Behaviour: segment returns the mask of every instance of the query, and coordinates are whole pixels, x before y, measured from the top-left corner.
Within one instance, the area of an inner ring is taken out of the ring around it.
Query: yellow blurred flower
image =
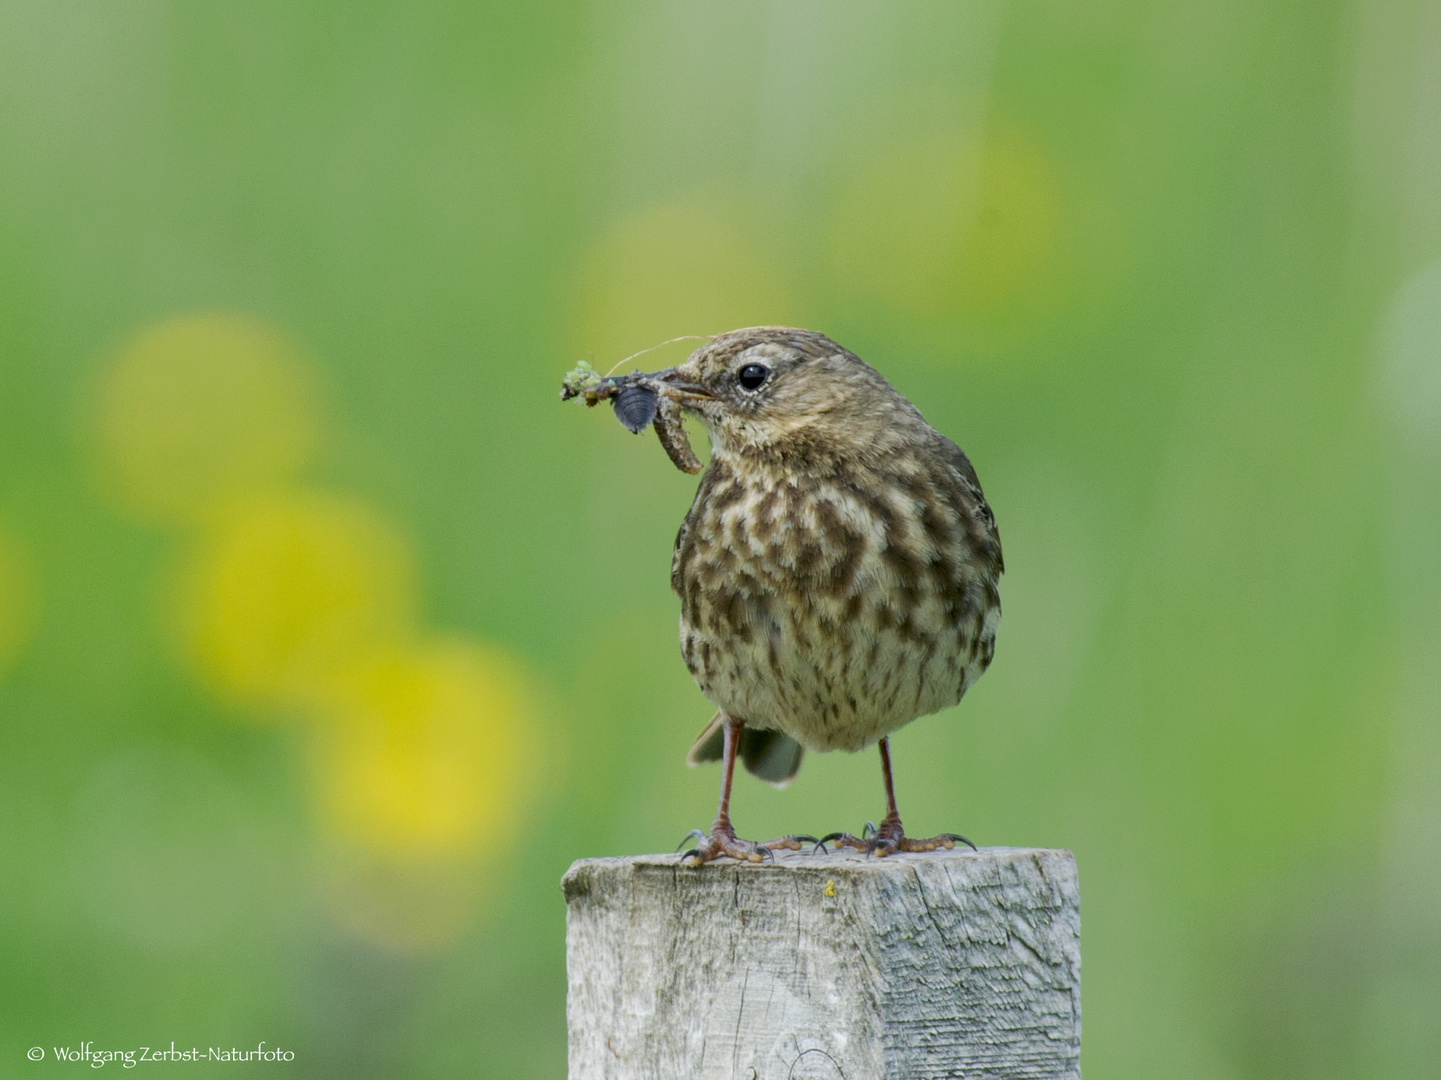
[[[98,425],[102,463],[110,486],[129,510],[150,520],[191,522],[221,500],[290,481],[312,457],[320,440],[320,422],[309,367],[295,345],[277,330],[251,317],[228,314],[200,314],[169,319],[142,330],[121,351],[101,382]]]
[[[15,656],[29,635],[33,620],[34,592],[32,577],[16,543],[0,531],[0,668],[6,666]]]
[[[682,334],[711,334],[741,326],[793,322],[798,316],[782,271],[764,251],[727,222],[728,215],[698,198],[694,202],[654,207],[620,221],[601,238],[585,265],[578,344],[602,368],[629,354]]]
[[[535,718],[523,672],[507,654],[494,647],[453,639],[402,651],[380,651],[355,662],[331,688],[317,764],[323,820],[331,835],[357,850],[401,860],[451,859],[481,851],[488,843],[502,848],[518,828],[517,814],[529,774]]]
[[[326,687],[362,655],[369,655],[380,645],[402,641],[413,633],[413,578],[408,546],[403,536],[365,501],[298,490],[235,500],[214,512],[180,576],[176,597],[180,627],[189,651],[204,679],[223,695],[242,702],[263,705],[302,705],[323,696]]]
[[[310,768],[326,848],[319,870],[330,914],[351,933],[396,951],[424,953],[457,938],[497,881],[497,866],[522,844],[543,741],[536,731],[540,718],[529,676],[503,649],[452,638],[398,650],[381,650],[358,660],[328,688],[328,699],[315,713]]]
[[[842,292],[879,302],[901,313],[925,318],[989,314],[1012,303],[1045,304],[1054,275],[1059,217],[1059,188],[1051,165],[1035,144],[1010,132],[978,142],[948,131],[903,138],[858,168],[838,190],[829,235],[832,268]]]
[[[213,691],[264,716],[284,713],[307,726],[309,737],[308,778],[325,844],[319,872],[336,919],[355,933],[397,950],[424,949],[453,939],[475,910],[496,855],[509,847],[540,747],[532,688],[518,664],[499,648],[473,641],[429,638],[417,624],[410,543],[369,501],[307,489],[297,479],[320,442],[319,412],[304,360],[282,334],[245,316],[207,315],[173,319],[140,332],[102,380],[99,431],[104,466],[117,494],[132,512],[166,524],[187,540],[172,581],[172,615],[194,670]],[[0,545],[0,650],[6,641],[7,561]]]

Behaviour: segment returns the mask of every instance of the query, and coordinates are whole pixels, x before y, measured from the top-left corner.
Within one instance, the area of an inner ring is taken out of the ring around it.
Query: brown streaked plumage
[[[874,838],[835,834],[832,839],[879,853],[953,846],[953,834],[922,841],[904,837],[891,788],[887,734],[912,720],[956,704],[992,660],[1000,611],[998,580],[1004,566],[996,524],[968,458],[875,370],[819,332],[759,326],[716,336],[677,367],[645,377],[666,402],[706,424],[712,453],[675,545],[670,583],[681,600],[680,639],[685,661],[697,685],[721,711],[692,749],[691,762],[724,758],[721,804],[716,822],[691,856],[699,862],[722,856],[761,859],[767,847],[799,847],[796,836],[758,845],[735,839],[727,803],[734,758],[773,783],[794,776],[804,749],[855,751],[880,742],[888,811]]]

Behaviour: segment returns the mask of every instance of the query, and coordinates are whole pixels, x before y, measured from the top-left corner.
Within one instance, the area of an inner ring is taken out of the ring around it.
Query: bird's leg
[[[963,843],[975,850],[975,845],[964,836],[948,833],[925,839],[913,839],[905,835],[896,804],[890,758],[888,737],[883,737],[879,744],[887,807],[886,815],[878,827],[869,828],[866,835],[857,837],[847,832],[830,834],[817,845],[831,842],[881,856],[898,852],[921,852],[954,847],[957,842]]]
[[[794,835],[782,837],[763,843],[742,840],[737,838],[729,817],[729,803],[737,754],[744,721],[726,715],[723,726],[722,782],[717,815],[708,835],[696,836],[702,843],[683,854],[682,859],[695,866],[725,856],[743,861],[760,862],[767,858],[773,858],[772,851],[778,849],[800,850],[803,841],[816,842],[814,837]]]

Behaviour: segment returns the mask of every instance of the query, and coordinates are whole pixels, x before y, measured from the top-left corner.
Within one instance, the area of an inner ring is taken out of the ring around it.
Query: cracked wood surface
[[[972,1078],[1080,1078],[1079,892],[1074,858],[1068,851],[991,848],[869,858],[856,852],[819,855],[780,853],[775,864],[717,863],[690,869],[670,855],[578,860],[566,875],[570,1080],[838,1080]]]

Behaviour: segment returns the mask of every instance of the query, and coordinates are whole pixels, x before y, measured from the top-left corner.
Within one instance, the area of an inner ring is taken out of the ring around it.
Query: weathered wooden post
[[[1079,892],[1074,857],[1067,851],[995,848],[869,858],[858,853],[780,854],[775,863],[681,866],[674,855],[578,860],[566,875],[570,1080],[820,1080],[932,1080],[936,1078],[1078,1078],[1080,1074]]]

